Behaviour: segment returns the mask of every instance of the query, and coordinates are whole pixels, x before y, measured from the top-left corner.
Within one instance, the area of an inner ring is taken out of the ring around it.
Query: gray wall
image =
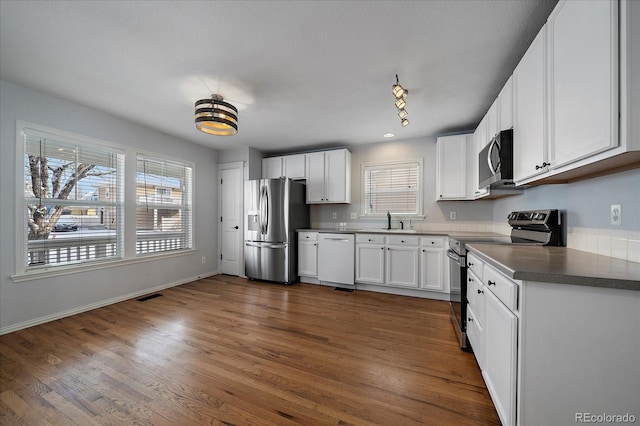
[[[508,198],[495,201],[493,211],[494,222],[504,223],[508,212],[515,210],[556,208],[566,211],[566,223],[568,227],[603,229],[640,232],[640,169],[628,171],[568,184],[539,186],[527,189],[522,196]],[[611,204],[622,204],[622,223],[619,227],[610,224],[610,208]]]
[[[348,147],[352,154],[351,204],[311,205],[311,222],[316,223],[347,222],[349,227],[354,226],[354,222],[363,221],[370,223],[371,219],[359,219],[355,221],[349,218],[351,212],[361,213],[361,163],[423,159],[424,169],[423,173],[424,179],[423,197],[425,220],[421,221],[412,220],[413,223],[444,223],[449,222],[449,211],[455,211],[457,215],[457,223],[463,221],[484,221],[489,222],[493,220],[493,211],[491,201],[460,201],[436,202],[436,138],[426,138],[411,139]],[[337,212],[337,219],[332,220],[332,212]],[[386,225],[386,219],[379,220],[381,226]]]
[[[158,286],[181,282],[200,275],[204,276],[217,271],[217,222],[211,220],[210,212],[217,209],[217,185],[212,185],[217,179],[217,154],[214,150],[187,142],[140,125],[39,92],[0,79],[0,198],[2,202],[0,221],[0,329],[57,315],[150,289]],[[22,168],[22,164],[16,161],[16,120],[21,120],[137,149],[194,162],[195,166],[194,189],[194,253],[186,255],[123,265],[114,267],[22,282],[13,282],[9,276],[15,274],[16,246],[16,226],[20,223],[15,216],[16,192],[21,185],[16,179],[17,167]],[[202,255],[208,259],[206,264],[201,263]]]

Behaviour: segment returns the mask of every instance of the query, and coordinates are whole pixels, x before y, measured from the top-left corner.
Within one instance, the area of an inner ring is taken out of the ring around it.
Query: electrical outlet
[[[204,264],[206,263],[206,257],[203,256],[201,259],[201,263]]]
[[[457,219],[457,215],[455,211],[451,211],[450,214],[450,220],[455,220]]]
[[[358,219],[358,215],[357,212],[351,212],[351,216],[350,216],[352,220],[356,220]]]
[[[332,219],[337,219],[337,214],[336,212],[332,212]]]
[[[622,215],[621,209],[621,205],[611,205],[611,225],[621,225],[621,218],[622,220],[621,213]]]

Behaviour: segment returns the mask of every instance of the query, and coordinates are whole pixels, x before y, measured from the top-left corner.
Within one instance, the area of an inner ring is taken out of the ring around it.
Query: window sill
[[[427,217],[423,214],[416,214],[418,215],[410,214],[391,214],[391,220],[408,220],[410,219],[423,220]],[[368,214],[370,215],[360,214],[358,216],[358,220],[387,220],[386,214],[376,215]]]
[[[99,261],[83,264],[77,266],[73,265],[66,266],[50,267],[42,269],[30,271],[10,276],[13,282],[22,282],[72,274],[96,270],[123,266],[133,264],[160,260],[175,257],[179,257],[193,254],[198,251],[194,249],[188,249],[168,253],[143,255],[132,258],[103,261]]]

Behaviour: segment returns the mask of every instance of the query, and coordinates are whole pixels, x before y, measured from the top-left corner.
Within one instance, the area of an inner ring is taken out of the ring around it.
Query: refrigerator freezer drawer
[[[296,277],[291,271],[291,263],[292,259],[291,252],[291,245],[288,243],[270,243],[245,241],[244,251],[245,257],[245,273],[248,278],[284,283],[289,284],[295,281]]]

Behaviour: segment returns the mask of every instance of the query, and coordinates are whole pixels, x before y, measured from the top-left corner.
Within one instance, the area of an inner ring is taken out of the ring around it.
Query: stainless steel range
[[[511,230],[510,236],[476,235],[449,237],[449,249],[447,253],[449,258],[451,286],[450,293],[451,319],[462,349],[469,350],[470,346],[466,337],[467,279],[466,243],[509,244],[534,245],[564,246],[564,228],[561,213],[557,210],[530,210],[524,211],[511,212],[507,217]]]

